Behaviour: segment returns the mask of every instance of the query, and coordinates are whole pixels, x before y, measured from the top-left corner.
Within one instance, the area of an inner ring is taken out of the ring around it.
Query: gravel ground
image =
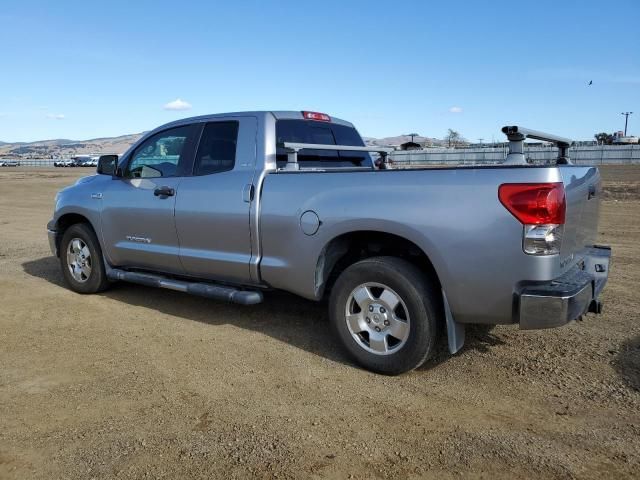
[[[0,478],[50,479],[129,478],[487,478],[638,478],[640,467],[640,330],[638,307],[640,240],[640,167],[610,167],[603,170],[608,194],[602,210],[601,241],[614,247],[614,266],[604,295],[605,313],[559,329],[526,333],[511,327],[469,329],[466,347],[451,358],[442,345],[435,358],[419,370],[400,377],[384,377],[358,369],[345,356],[329,333],[325,307],[282,293],[269,294],[261,306],[243,307],[123,283],[100,295],[80,296],[64,288],[57,260],[50,256],[45,233],[55,192],[87,170],[2,169],[0,177]]]

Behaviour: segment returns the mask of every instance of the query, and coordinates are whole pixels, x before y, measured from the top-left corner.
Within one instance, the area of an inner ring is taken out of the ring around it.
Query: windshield
[[[358,146],[366,146],[355,128],[327,122],[306,120],[278,120],[276,124],[277,158],[277,167],[283,167],[287,161],[287,155],[285,149],[281,146],[285,142],[335,145]],[[373,165],[370,155],[365,152],[341,152],[334,150],[303,150],[298,155],[298,162],[306,167],[369,167]]]

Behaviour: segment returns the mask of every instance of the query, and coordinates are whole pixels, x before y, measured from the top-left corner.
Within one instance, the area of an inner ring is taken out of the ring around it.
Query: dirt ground
[[[64,288],[57,260],[50,256],[45,231],[56,191],[89,171],[81,169],[0,169],[0,478],[42,479],[139,478],[459,478],[637,478],[640,474],[640,167],[608,167],[604,171],[607,192],[600,229],[602,242],[614,247],[614,264],[604,297],[605,313],[559,329],[524,333],[513,327],[499,327],[490,332],[469,328],[464,351],[450,358],[443,345],[434,359],[418,371],[399,377],[377,376],[354,366],[331,337],[324,307],[286,294],[269,294],[263,304],[252,307],[228,305],[169,291],[121,283],[102,295],[82,296]]]

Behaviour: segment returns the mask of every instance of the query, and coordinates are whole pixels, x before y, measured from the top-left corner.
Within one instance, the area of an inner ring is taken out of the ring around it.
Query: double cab
[[[265,290],[279,289],[316,301],[327,300],[330,322],[338,340],[357,363],[379,373],[398,374],[418,367],[432,355],[439,331],[445,333],[452,354],[463,346],[466,324],[517,324],[522,330],[556,327],[601,309],[599,296],[608,278],[610,248],[596,244],[601,188],[600,172],[595,167],[573,165],[567,156],[570,140],[513,126],[502,129],[510,141],[510,152],[503,164],[399,168],[394,164],[391,148],[366,146],[353,124],[325,114],[305,111],[260,111],[208,115],[171,122],[146,134],[122,156],[101,156],[96,175],[85,177],[56,195],[54,215],[48,225],[49,241],[69,288],[82,294],[102,291],[115,281],[127,281],[247,305],[262,302]],[[527,137],[556,143],[559,159],[544,165],[529,165],[521,147]]]

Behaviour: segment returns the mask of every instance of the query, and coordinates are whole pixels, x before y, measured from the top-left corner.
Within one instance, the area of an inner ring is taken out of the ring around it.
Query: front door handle
[[[156,188],[154,191],[154,195],[157,196],[164,198],[175,195],[175,191],[174,189],[167,186],[163,186]]]

